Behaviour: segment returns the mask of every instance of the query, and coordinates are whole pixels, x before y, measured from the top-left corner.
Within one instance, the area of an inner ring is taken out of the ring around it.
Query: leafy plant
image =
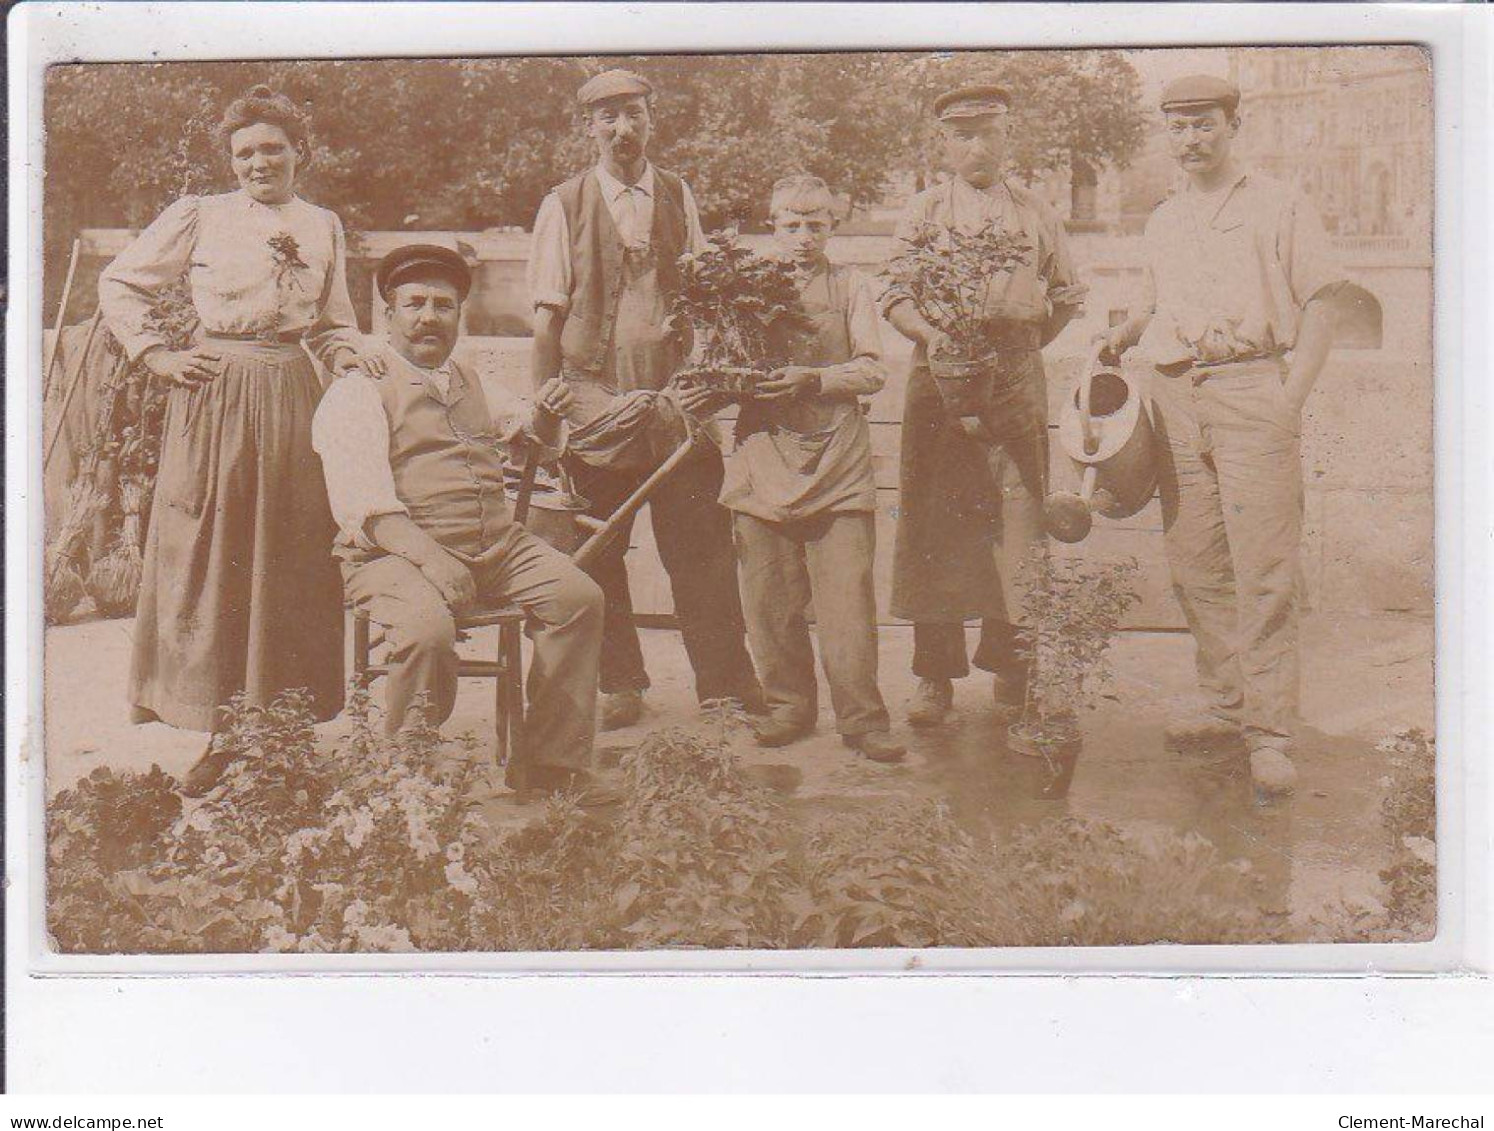
[[[1139,568],[1135,560],[1097,561],[1057,556],[1040,546],[1025,564],[1019,583],[1023,621],[1018,630],[1019,648],[1031,667],[1021,721],[1043,733],[1065,729],[1081,709],[1093,707],[1112,676],[1105,660],[1126,613],[1139,599],[1132,582]]]
[[[142,363],[128,364],[118,343],[105,327],[98,337],[115,362],[103,389],[97,425],[70,486],[66,512],[48,548],[44,586],[47,620],[56,624],[72,613],[86,592],[104,617],[127,615],[134,610],[139,589],[146,520],[152,505],[164,425],[168,391]],[[190,345],[198,322],[184,276],[161,291],[145,316],[145,329],[162,336],[168,349],[182,349]],[[100,517],[107,532],[102,546],[90,546],[90,537]],[[88,359],[79,357],[75,364],[84,365]]]
[[[1393,730],[1376,744],[1376,752],[1385,759],[1390,772],[1379,780],[1385,792],[1380,805],[1385,865],[1378,871],[1384,893],[1382,901],[1342,900],[1309,921],[1310,939],[1316,942],[1409,942],[1431,940],[1436,932],[1437,886],[1435,827],[1435,742],[1421,728],[1403,727]]]
[[[1436,904],[1435,745],[1431,737],[1419,728],[1400,728],[1381,740],[1376,749],[1388,758],[1391,771],[1386,781],[1387,791],[1381,805],[1382,819],[1389,844],[1390,861],[1380,875],[1387,888],[1387,911],[1390,929],[1413,939],[1430,938],[1436,929]]]
[[[685,383],[705,384],[733,397],[749,394],[758,376],[764,375],[788,359],[781,353],[787,330],[806,324],[792,263],[758,255],[741,245],[734,230],[712,233],[703,251],[680,257],[681,284],[670,311],[671,330],[681,338],[693,332],[699,360],[681,375]]]
[[[329,747],[315,740],[304,698],[293,694],[262,710],[236,705],[225,740],[238,757],[213,795],[185,805],[164,774],[96,774],[53,800],[48,809],[49,923],[58,947],[71,952],[552,950],[657,947],[996,946],[1259,940],[1270,937],[1244,869],[1221,862],[1204,839],[1163,830],[1141,836],[1077,819],[1018,829],[1003,842],[978,842],[936,803],[879,802],[806,820],[746,775],[719,736],[678,730],[656,731],[623,759],[621,809],[607,816],[582,810],[562,795],[516,831],[498,832],[481,817],[482,757],[468,740],[444,742],[426,725],[389,739],[376,727],[365,691],[353,691],[351,732]]]
[[[926,321],[949,336],[953,348],[962,360],[979,360],[990,352],[991,320],[987,314],[990,297],[998,279],[1031,262],[1034,247],[1022,237],[1006,231],[991,221],[972,233],[930,222],[918,227],[884,268],[890,293],[909,300]]]

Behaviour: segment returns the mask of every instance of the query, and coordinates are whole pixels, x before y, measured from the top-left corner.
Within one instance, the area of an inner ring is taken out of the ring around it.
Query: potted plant
[[[911,301],[924,320],[948,336],[948,350],[926,360],[947,410],[955,417],[977,416],[1001,381],[1001,369],[994,362],[991,320],[987,314],[990,297],[998,279],[1030,261],[1034,250],[1030,243],[990,222],[972,233],[929,222],[918,227],[903,243],[901,252],[887,263],[886,274],[892,290]]]
[[[705,250],[680,257],[681,287],[673,302],[670,315],[671,330],[681,339],[694,334],[696,360],[675,378],[682,385],[705,385],[717,391],[724,401],[749,401],[757,384],[788,359],[777,355],[789,332],[805,323],[792,263],[762,256],[741,245],[735,231],[726,230],[709,235]]]
[[[1133,584],[1138,567],[1134,559],[1098,561],[1059,557],[1040,547],[1026,565],[1019,584],[1022,591],[1024,623],[1018,630],[1021,653],[1030,665],[1030,674],[1021,716],[1008,727],[1007,744],[1012,752],[1042,760],[1044,773],[1040,796],[1057,798],[1066,795],[1083,741],[1079,721],[1079,711],[1094,708],[1112,678],[1106,657],[1127,611],[1139,600]]]

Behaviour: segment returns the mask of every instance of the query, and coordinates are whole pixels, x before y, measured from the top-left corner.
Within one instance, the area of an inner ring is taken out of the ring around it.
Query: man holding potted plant
[[[528,277],[535,313],[532,377],[537,389],[559,374],[574,390],[573,425],[589,424],[638,391],[661,391],[682,365],[685,350],[667,325],[671,301],[679,285],[679,256],[705,247],[696,205],[685,181],[650,164],[646,154],[653,123],[652,86],[637,73],[611,69],[588,80],[576,95],[587,131],[599,150],[599,164],[553,190],[542,203],[535,223]],[[701,700],[737,699],[750,708],[760,707],[761,695],[746,647],[728,513],[717,502],[723,471],[719,448],[705,442],[649,497],[653,528]],[[637,723],[649,683],[633,619],[625,560],[626,530],[591,568],[606,597],[601,674],[603,730]],[[606,518],[655,468],[636,453],[639,445],[619,445],[618,457],[569,458],[568,465],[594,516]]]
[[[983,84],[949,91],[933,103],[944,153],[955,177],[912,198],[897,228],[904,250],[881,302],[886,318],[916,345],[902,426],[899,518],[894,551],[892,613],[915,622],[913,669],[920,681],[907,711],[910,724],[928,726],[946,722],[952,710],[952,680],[969,673],[963,622],[978,617],[983,625],[974,665],[993,674],[997,709],[1013,713],[1023,704],[1029,666],[1018,649],[1013,622],[1020,617],[1015,575],[1044,534],[1042,509],[1047,477],[1047,393],[1040,350],[1076,315],[1082,298],[1063,225],[1037,196],[1001,174],[1010,123],[1010,97],[1000,85]],[[953,356],[973,370],[978,383],[961,402],[959,381],[936,382],[930,366]]]
[[[1292,738],[1298,699],[1297,583],[1302,520],[1301,411],[1331,349],[1334,327],[1332,300],[1345,283],[1317,214],[1281,184],[1242,164],[1231,150],[1240,125],[1238,88],[1224,79],[1193,75],[1168,85],[1161,100],[1170,148],[1187,178],[1186,186],[1156,208],[1144,232],[1148,279],[1140,313],[1104,335],[1105,351],[1112,359],[1138,343],[1153,369],[1152,410],[1163,442],[1160,480],[1166,543],[1175,589],[1197,645],[1197,672],[1207,700],[1201,715],[1177,720],[1167,729],[1169,746],[1245,739],[1255,788],[1265,797],[1293,790]]]
[[[812,602],[823,663],[842,742],[875,762],[898,762],[906,752],[890,735],[890,720],[877,685],[877,621],[873,577],[876,497],[870,433],[858,399],[876,393],[885,382],[875,302],[869,283],[851,269],[831,264],[824,251],[834,228],[835,199],[822,178],[798,173],[775,184],[770,205],[776,255],[793,266],[800,318],[771,325],[774,355],[787,360],[758,385],[737,420],[737,447],[728,461],[721,502],[732,511],[749,639],[759,666],[769,715],[756,727],[759,745],[785,746],[812,731],[817,713],[816,676],[806,612]]]

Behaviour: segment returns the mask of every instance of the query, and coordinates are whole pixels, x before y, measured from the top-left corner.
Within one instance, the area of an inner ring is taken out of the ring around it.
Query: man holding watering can
[[[1138,344],[1154,371],[1151,384],[1154,421],[1158,432],[1164,527],[1174,587],[1197,645],[1197,674],[1207,701],[1200,717],[1179,720],[1168,729],[1168,744],[1179,747],[1245,738],[1256,792],[1263,798],[1291,793],[1297,774],[1291,758],[1298,701],[1298,576],[1302,518],[1301,411],[1331,348],[1334,330],[1332,298],[1345,285],[1319,217],[1283,185],[1243,165],[1231,150],[1240,125],[1238,88],[1224,79],[1196,75],[1170,83],[1161,99],[1170,149],[1187,177],[1187,185],[1158,207],[1146,226],[1147,291],[1139,314],[1105,334],[1103,356],[1111,360]]]
[[[920,681],[907,712],[913,726],[934,726],[950,719],[954,679],[969,673],[963,622],[980,617],[982,629],[973,664],[993,673],[995,702],[1002,711],[1020,707],[1025,695],[1028,666],[1016,651],[1016,571],[1044,538],[1043,505],[1047,475],[1047,392],[1040,350],[1078,313],[1081,294],[1061,221],[1037,196],[1001,174],[1010,128],[1010,97],[1002,87],[988,83],[948,91],[933,103],[944,154],[955,177],[911,198],[896,232],[904,248],[929,247],[936,256],[957,235],[1026,249],[981,284],[974,337],[980,338],[981,424],[962,419],[964,407],[945,400],[929,364],[955,351],[951,333],[933,305],[919,301],[917,279],[894,278],[881,300],[884,315],[915,347],[902,426],[899,515],[896,531],[891,611],[914,622],[913,671]]]

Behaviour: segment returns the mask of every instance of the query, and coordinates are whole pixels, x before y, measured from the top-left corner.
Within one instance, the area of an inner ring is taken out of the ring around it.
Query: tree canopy
[[[226,102],[256,82],[269,83],[308,109],[316,137],[315,158],[301,185],[308,198],[339,211],[349,229],[476,229],[530,225],[545,191],[588,164],[591,149],[574,110],[573,93],[588,75],[608,66],[632,66],[656,86],[655,161],[686,176],[710,227],[760,221],[773,180],[792,170],[818,173],[858,206],[879,201],[894,175],[930,173],[935,162],[928,106],[940,89],[991,74],[1011,88],[1021,126],[1013,132],[1013,169],[1026,176],[1080,162],[1124,165],[1139,147],[1143,128],[1138,77],[1121,54],[1103,51],[1026,51],[941,54],[917,53],[349,61],[58,65],[48,74],[45,214],[50,265],[82,227],[143,226],[182,191],[218,191],[232,186],[227,161],[212,132]]]

